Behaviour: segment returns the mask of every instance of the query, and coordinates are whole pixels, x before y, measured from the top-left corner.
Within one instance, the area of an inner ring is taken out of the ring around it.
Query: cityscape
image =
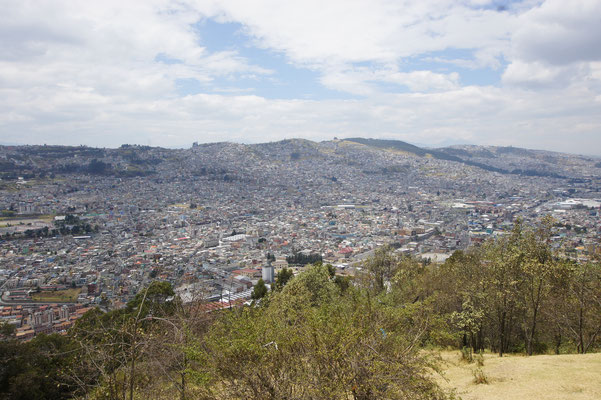
[[[510,233],[518,218],[529,225],[548,215],[554,219],[553,249],[581,262],[599,253],[601,222],[601,162],[595,158],[506,147],[458,146],[440,149],[423,149],[403,142],[356,139],[337,139],[321,142],[294,139],[254,145],[230,143],[196,144],[182,151],[125,144],[117,149],[51,146],[1,147],[0,158],[3,165],[0,232],[0,286],[3,290],[1,320],[15,326],[17,339],[28,340],[40,333],[65,332],[85,311],[97,306],[105,310],[120,309],[153,280],[169,281],[184,301],[203,299],[219,309],[248,302],[259,278],[271,285],[275,273],[286,267],[298,273],[310,262],[319,261],[333,265],[339,274],[353,276],[378,247],[391,245],[397,253],[414,256],[426,263],[443,263],[452,253]]]

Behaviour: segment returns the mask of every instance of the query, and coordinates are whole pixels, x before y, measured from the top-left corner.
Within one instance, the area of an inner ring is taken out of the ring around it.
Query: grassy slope
[[[489,380],[489,384],[474,384],[473,371],[476,367],[476,363],[470,364],[459,361],[459,352],[444,352],[443,357],[446,363],[445,376],[448,382],[441,382],[445,388],[455,388],[458,395],[464,400],[502,400],[520,399],[529,400],[549,400],[570,399],[585,400],[601,399],[601,354],[571,355],[544,355],[528,357],[520,356],[506,356],[502,358],[486,353],[483,370]]]

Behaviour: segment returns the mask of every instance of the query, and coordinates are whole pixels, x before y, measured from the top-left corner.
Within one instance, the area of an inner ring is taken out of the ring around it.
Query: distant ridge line
[[[542,173],[538,171],[530,170],[525,171],[520,169],[510,170],[498,168],[478,162],[464,159],[446,152],[443,150],[425,149],[400,140],[384,139],[358,138],[347,138],[343,140],[361,144],[377,148],[388,149],[392,149],[405,151],[424,158],[428,154],[437,159],[462,163],[466,165],[477,167],[487,171],[505,174],[548,177],[566,179],[570,178],[553,173]]]

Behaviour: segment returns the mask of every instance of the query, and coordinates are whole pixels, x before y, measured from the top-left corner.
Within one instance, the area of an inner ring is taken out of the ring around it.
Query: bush
[[[479,367],[473,370],[474,382],[476,384],[488,384],[489,380],[487,376],[482,369],[482,368]]]
[[[473,361],[473,355],[472,348],[470,347],[463,347],[461,350],[461,360],[466,362],[468,363],[472,363]]]
[[[483,367],[484,365],[484,358],[482,353],[480,351],[474,358],[476,362],[478,367]]]

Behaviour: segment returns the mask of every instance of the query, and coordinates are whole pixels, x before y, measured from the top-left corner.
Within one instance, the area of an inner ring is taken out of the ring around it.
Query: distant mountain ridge
[[[308,162],[323,166],[323,175],[329,179],[333,177],[339,164],[354,168],[355,173],[380,174],[401,173],[414,170],[415,165],[429,164],[429,168],[438,169],[442,172],[449,169],[449,163],[478,168],[488,172],[521,176],[546,177],[564,179],[589,179],[601,175],[601,163],[596,158],[512,147],[461,145],[439,148],[424,148],[399,140],[387,140],[355,137],[318,142],[302,139],[292,139],[256,144],[246,144],[226,142],[195,144],[186,150],[134,145],[124,145],[116,149],[79,146],[0,146],[0,178],[9,180],[21,176],[27,179],[34,176],[61,175],[74,173],[120,177],[146,176],[181,171],[197,176],[224,181],[257,179],[266,174],[273,178],[280,168],[287,168],[299,174]]]
[[[532,176],[540,176],[562,178],[568,178],[558,173],[544,171],[533,169],[526,169],[520,168],[508,169],[492,165],[485,162],[472,160],[473,156],[466,150],[458,149],[454,148],[426,149],[398,140],[352,138],[348,138],[344,140],[378,148],[399,150],[407,152],[421,157],[430,156],[437,159],[457,162],[476,167],[489,171],[504,174],[512,174]],[[514,149],[521,154],[527,156],[531,150],[516,148],[498,148],[501,149],[510,149],[504,151],[509,152]],[[489,150],[486,155],[495,157]]]

